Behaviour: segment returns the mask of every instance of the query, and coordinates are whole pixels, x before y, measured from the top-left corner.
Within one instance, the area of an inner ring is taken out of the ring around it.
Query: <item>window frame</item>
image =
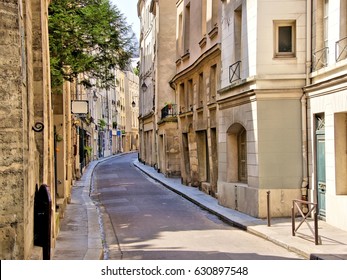
[[[243,127],[239,132],[237,136],[238,154],[238,177],[239,181],[243,183],[247,183],[248,179],[247,164],[247,132],[245,128]]]
[[[248,184],[248,178],[247,141],[247,131],[245,127],[241,124],[236,122],[229,127],[227,131],[227,176],[226,181],[232,183],[241,183]]]
[[[296,21],[294,20],[276,20],[273,22],[274,26],[274,58],[295,58],[296,56]],[[280,52],[279,49],[279,31],[280,27],[291,27],[292,31],[291,37],[291,41],[292,51],[290,52]]]

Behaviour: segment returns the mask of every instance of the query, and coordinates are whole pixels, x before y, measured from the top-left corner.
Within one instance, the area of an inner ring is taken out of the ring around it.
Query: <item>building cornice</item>
[[[143,116],[139,116],[139,118],[137,119],[141,120],[145,120],[152,117],[154,115],[154,111],[152,111],[147,114]]]
[[[343,74],[345,75],[338,76],[327,80],[323,80],[319,82],[311,84],[305,87],[304,88],[304,92],[310,96],[312,97],[315,96],[320,96],[329,94],[343,90],[347,90],[347,74]]]
[[[286,89],[274,89],[251,89],[240,91],[236,93],[227,95],[226,94],[222,97],[217,100],[218,105],[220,110],[226,109],[255,101],[274,100],[299,100],[302,96],[302,88]]]
[[[202,64],[208,59],[209,59],[214,55],[219,55],[221,52],[221,45],[220,43],[216,43],[215,45],[202,54],[200,56],[196,61],[189,66],[183,70],[179,72],[171,79],[170,84],[175,83],[181,78],[186,75],[190,74],[192,72]]]

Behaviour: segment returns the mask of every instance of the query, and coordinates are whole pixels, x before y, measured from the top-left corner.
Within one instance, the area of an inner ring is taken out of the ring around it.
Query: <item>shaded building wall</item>
[[[150,12],[151,0],[138,0],[137,8],[138,10],[138,16],[140,20],[140,60],[140,67],[139,83],[140,87],[139,98],[139,136],[140,140],[139,149],[139,159],[145,163],[154,166],[156,163],[156,153],[157,151],[156,136],[155,129],[156,131],[155,106],[156,91],[155,82],[154,53],[154,48],[156,41],[155,33],[156,23],[156,17]],[[145,89],[143,89],[143,85],[146,85]]]
[[[217,141],[217,108],[216,99],[220,78],[220,70],[221,48],[220,44],[221,24],[221,4],[217,1],[176,1],[176,72],[172,79],[176,89],[176,100],[179,114],[178,118],[181,156],[181,175],[183,183],[189,185],[201,188],[206,193],[216,196],[217,192],[218,164]]]
[[[48,64],[47,1],[0,1],[1,20],[0,31],[2,39],[0,45],[0,93],[3,99],[0,106],[1,123],[0,134],[0,169],[1,173],[0,182],[1,186],[0,191],[0,259],[25,259],[42,257],[39,248],[34,247],[33,241],[34,215],[34,203],[35,187],[43,183],[53,186],[52,154],[50,150],[52,144],[50,95],[49,93]],[[39,122],[44,125],[43,131],[36,132],[32,129]]]
[[[156,91],[155,108],[155,117],[157,125],[156,140],[157,149],[156,156],[156,165],[159,170],[167,176],[180,176],[180,152],[179,137],[177,119],[177,102],[174,89],[171,87],[170,82],[175,73],[176,39],[175,33],[176,29],[176,15],[174,12],[176,8],[175,1],[158,1],[152,8],[151,12],[156,16],[156,42],[155,59],[154,63],[155,67],[155,85]]]

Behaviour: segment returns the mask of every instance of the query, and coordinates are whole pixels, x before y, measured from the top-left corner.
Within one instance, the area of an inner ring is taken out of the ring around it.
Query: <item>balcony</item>
[[[347,37],[344,37],[335,43],[335,56],[336,62],[338,62],[347,58]]]
[[[168,117],[172,117],[177,115],[177,104],[167,104],[166,106],[161,109],[161,119],[167,118]]]

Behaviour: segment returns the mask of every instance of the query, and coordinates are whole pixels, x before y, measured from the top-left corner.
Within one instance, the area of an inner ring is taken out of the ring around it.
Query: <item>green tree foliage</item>
[[[84,80],[80,81],[87,86],[92,86],[92,81],[98,80],[99,86],[108,88],[113,85],[114,77],[111,70],[116,67],[123,69],[127,66],[131,58],[135,53],[137,42],[134,34],[131,28],[126,22],[126,18],[120,12],[116,6],[112,6],[108,0],[53,0],[49,7],[49,37],[52,83],[53,87],[61,85],[64,80],[74,80],[79,74],[84,73]]]

